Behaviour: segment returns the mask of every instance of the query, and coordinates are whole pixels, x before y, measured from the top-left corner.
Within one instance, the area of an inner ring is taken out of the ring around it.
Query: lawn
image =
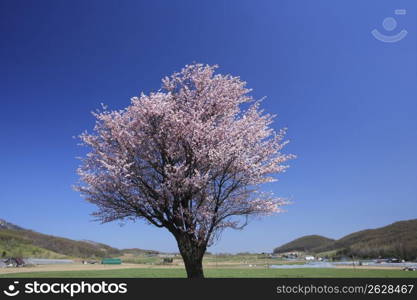
[[[283,278],[287,277],[294,278],[299,278],[303,277],[307,278],[330,277],[377,277],[381,278],[386,277],[395,278],[393,277],[406,278],[417,278],[417,272],[407,272],[399,270],[361,269],[362,270],[326,268],[321,269],[315,268],[291,269],[213,269],[205,269],[205,277],[218,278]],[[32,272],[24,273],[4,274],[0,275],[0,278],[49,278],[53,277],[64,278],[92,278],[96,277],[105,278],[185,278],[186,274],[184,269],[176,268],[154,268],[133,268],[131,269],[121,269],[92,271],[65,271],[43,272]]]

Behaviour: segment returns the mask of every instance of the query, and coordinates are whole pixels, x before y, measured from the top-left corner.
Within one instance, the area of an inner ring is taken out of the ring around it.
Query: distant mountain
[[[120,256],[124,255],[125,251],[104,244],[91,241],[79,241],[40,233],[17,226],[0,218],[0,258],[3,257],[15,256],[30,257],[56,258],[61,257],[86,258],[100,258],[105,257]],[[136,249],[138,251],[150,251],[146,250]],[[129,248],[127,252],[132,251]]]
[[[391,257],[396,257],[408,260],[417,260],[417,218],[412,220],[400,221],[384,227],[359,231],[348,235],[338,240],[331,242],[325,240],[320,244],[313,247],[306,247],[306,252],[317,253],[329,251],[334,251],[337,256],[352,256],[364,258]],[[301,250],[299,246],[300,244],[299,240],[303,241],[307,237],[303,237],[275,249],[274,252],[279,253],[282,247],[288,251],[295,250]],[[321,239],[312,239],[318,241]],[[312,245],[315,243],[309,243]],[[308,241],[306,244],[309,245]]]
[[[294,251],[298,251],[309,252],[318,247],[331,244],[335,241],[334,240],[323,236],[317,235],[307,235],[309,236],[304,236],[283,245],[274,249],[273,252],[276,253],[281,253]]]
[[[400,221],[380,228],[364,230],[350,234],[334,242],[334,244],[315,249],[317,251],[325,251],[337,249],[340,255],[356,256],[368,258],[369,257],[398,257],[410,260],[417,260],[417,219],[413,219],[414,220]]]

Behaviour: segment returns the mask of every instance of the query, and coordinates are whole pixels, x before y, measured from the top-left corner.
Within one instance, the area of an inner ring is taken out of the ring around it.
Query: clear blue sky
[[[287,151],[298,155],[289,171],[281,177],[281,181],[266,188],[293,200],[286,213],[254,221],[243,231],[226,231],[211,252],[270,251],[273,247],[306,234],[318,234],[338,238],[353,231],[385,225],[396,221],[417,217],[417,8],[417,1],[333,1],[120,1],[38,1],[2,0],[0,4],[0,167],[0,218],[40,232],[77,239],[89,239],[120,247],[134,247],[176,251],[176,242],[167,232],[141,223],[129,223],[122,227],[115,223],[103,225],[92,222],[89,214],[95,209],[70,188],[78,180],[75,170],[79,163],[75,158],[85,152],[72,137],[93,126],[94,122],[90,112],[104,103],[115,110],[127,106],[132,96],[160,88],[160,78],[193,61],[220,65],[220,72],[240,75],[254,90],[254,97],[268,96],[263,105],[268,112],[279,114],[275,128],[288,127],[291,141]],[[384,43],[371,36],[372,29],[391,36],[406,28],[407,37],[398,43]],[[381,23],[387,17],[395,17],[398,27],[388,33]],[[394,15],[394,9],[407,9],[407,15]]]

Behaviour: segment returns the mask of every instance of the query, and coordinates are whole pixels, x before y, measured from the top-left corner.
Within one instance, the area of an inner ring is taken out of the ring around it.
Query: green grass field
[[[367,270],[363,269],[359,270],[347,269],[334,269],[330,268],[326,269],[310,268],[302,269],[205,269],[205,276],[213,278],[284,278],[288,277],[293,278],[299,278],[303,277],[307,278],[328,277],[374,277],[382,278],[386,277],[393,278],[417,278],[417,272],[407,272],[399,270]],[[53,277],[64,278],[90,278],[94,277],[105,278],[185,278],[186,274],[184,269],[176,268],[154,268],[147,269],[143,268],[133,268],[131,269],[121,269],[94,271],[68,271],[46,272],[35,272],[8,274],[1,274],[0,278],[49,278]]]

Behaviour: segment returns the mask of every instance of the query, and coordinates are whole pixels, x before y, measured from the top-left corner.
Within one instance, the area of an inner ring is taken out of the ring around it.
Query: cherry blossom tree
[[[214,73],[217,66],[193,64],[162,80],[162,88],[157,92],[132,98],[130,107],[117,111],[108,111],[105,107],[102,112],[93,113],[97,120],[93,133],[84,133],[80,135],[83,144],[91,150],[83,160],[78,172],[82,182],[75,188],[99,209],[94,215],[102,222],[143,219],[150,224],[166,229],[175,237],[189,278],[203,278],[202,258],[206,250],[225,228],[243,229],[249,216],[259,216],[280,212],[286,200],[259,190],[259,185],[277,180],[275,175],[285,171],[288,166],[283,163],[294,156],[280,153],[287,142],[283,140],[286,130],[275,131],[270,126],[274,117],[260,110],[260,102],[255,100],[249,95],[250,91],[239,77]]]

